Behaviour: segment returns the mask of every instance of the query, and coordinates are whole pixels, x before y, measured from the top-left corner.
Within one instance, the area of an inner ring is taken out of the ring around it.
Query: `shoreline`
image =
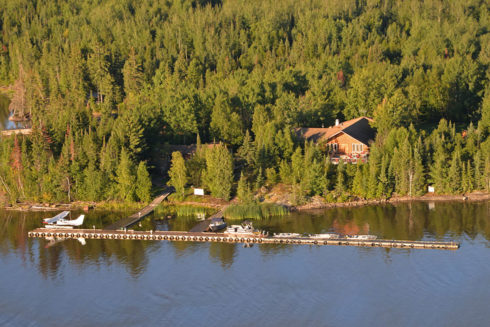
[[[413,202],[477,202],[490,200],[490,193],[471,193],[464,195],[435,195],[411,196],[397,196],[386,199],[359,200],[347,202],[330,203],[324,202],[312,202],[302,205],[289,207],[293,211],[300,211],[314,209],[319,209],[341,207],[356,207],[368,205],[376,205],[391,204]]]
[[[266,202],[285,206],[291,211],[300,211],[316,209],[323,209],[341,207],[356,207],[370,205],[379,205],[412,202],[442,202],[446,201],[457,202],[473,202],[486,201],[490,200],[490,193],[471,193],[463,195],[431,195],[427,194],[422,196],[397,196],[386,199],[358,200],[343,202],[324,202],[322,197],[312,198],[310,202],[302,205],[295,206],[277,202]],[[73,202],[71,203],[43,204],[41,203],[21,203],[11,206],[3,206],[4,210],[31,212],[39,211],[82,210],[86,211],[96,209],[105,209],[110,210],[115,208],[133,210],[146,205],[143,203],[131,203],[125,204],[121,202]],[[167,203],[174,205],[185,205],[206,207],[220,210],[229,205],[236,201],[226,201],[226,204],[221,200],[213,202],[181,201],[172,200]]]

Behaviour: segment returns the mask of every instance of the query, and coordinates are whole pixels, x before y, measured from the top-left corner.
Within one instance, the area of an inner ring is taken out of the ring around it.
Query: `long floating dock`
[[[153,200],[150,204],[134,214],[126,218],[120,220],[104,228],[106,230],[114,230],[123,229],[128,227],[134,224],[146,216],[153,212],[156,207],[172,193],[173,193],[175,188],[169,187],[161,194]]]
[[[254,243],[263,244],[287,244],[310,245],[328,245],[369,247],[429,249],[456,250],[461,246],[458,242],[420,241],[384,240],[364,240],[340,239],[318,240],[304,237],[290,238],[278,238],[250,235],[236,236],[226,235],[222,233],[198,232],[172,231],[126,231],[116,230],[112,231],[97,229],[74,229],[68,230],[39,228],[27,233],[29,237],[37,237],[41,238],[50,237],[79,239],[77,238],[97,239],[133,240],[178,241],[203,242],[242,243],[250,244]]]

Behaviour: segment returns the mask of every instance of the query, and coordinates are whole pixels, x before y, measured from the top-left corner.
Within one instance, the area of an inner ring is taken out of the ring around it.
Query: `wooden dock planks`
[[[175,190],[172,188],[167,188],[164,192],[155,198],[150,204],[134,214],[126,218],[124,218],[104,228],[106,230],[114,230],[123,229],[128,227],[134,224],[149,214],[153,212],[156,207],[171,194]]]
[[[348,246],[371,247],[418,249],[430,249],[457,250],[461,245],[456,242],[387,240],[359,240],[343,239],[317,240],[306,238],[275,238],[252,235],[232,236],[221,233],[197,232],[173,231],[132,231],[89,229],[79,229],[67,230],[39,228],[28,233],[28,237],[41,237],[76,238],[99,239],[130,240],[153,240],[205,242],[244,243],[275,244],[308,245],[325,245]]]

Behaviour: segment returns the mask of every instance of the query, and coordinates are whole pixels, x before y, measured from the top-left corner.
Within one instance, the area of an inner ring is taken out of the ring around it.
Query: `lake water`
[[[69,240],[50,246],[47,240],[26,238],[28,231],[41,225],[40,219],[53,214],[0,211],[0,325],[5,326],[320,326],[486,326],[490,321],[490,248],[490,202],[476,203],[420,203],[335,209],[297,213],[254,223],[258,227],[274,232],[303,232],[316,233],[330,231],[346,233],[371,233],[381,238],[418,240],[423,239],[452,240],[461,242],[461,248],[455,251],[291,245],[256,245],[247,249],[238,244],[103,240],[86,240],[85,246],[76,240]],[[145,220],[139,228],[174,229],[190,228],[196,221],[192,218],[178,217],[170,220],[156,216]],[[88,215],[86,224],[100,226],[116,220],[126,214],[93,211]]]
[[[10,101],[10,99],[6,96],[0,93],[0,130],[11,129],[20,128],[24,128],[24,127],[23,123],[18,122],[18,123],[13,122],[8,119],[10,115],[9,107]]]

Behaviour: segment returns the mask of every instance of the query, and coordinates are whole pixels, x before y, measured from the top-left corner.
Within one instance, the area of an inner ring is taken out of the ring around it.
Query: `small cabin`
[[[334,126],[326,128],[298,128],[294,131],[299,138],[305,139],[325,146],[325,151],[330,155],[332,162],[336,163],[340,160],[347,162],[355,163],[359,161],[365,162],[369,153],[370,144],[374,139],[375,135],[375,131],[370,124],[373,120],[367,117],[361,117],[343,122],[341,122],[337,119]]]

